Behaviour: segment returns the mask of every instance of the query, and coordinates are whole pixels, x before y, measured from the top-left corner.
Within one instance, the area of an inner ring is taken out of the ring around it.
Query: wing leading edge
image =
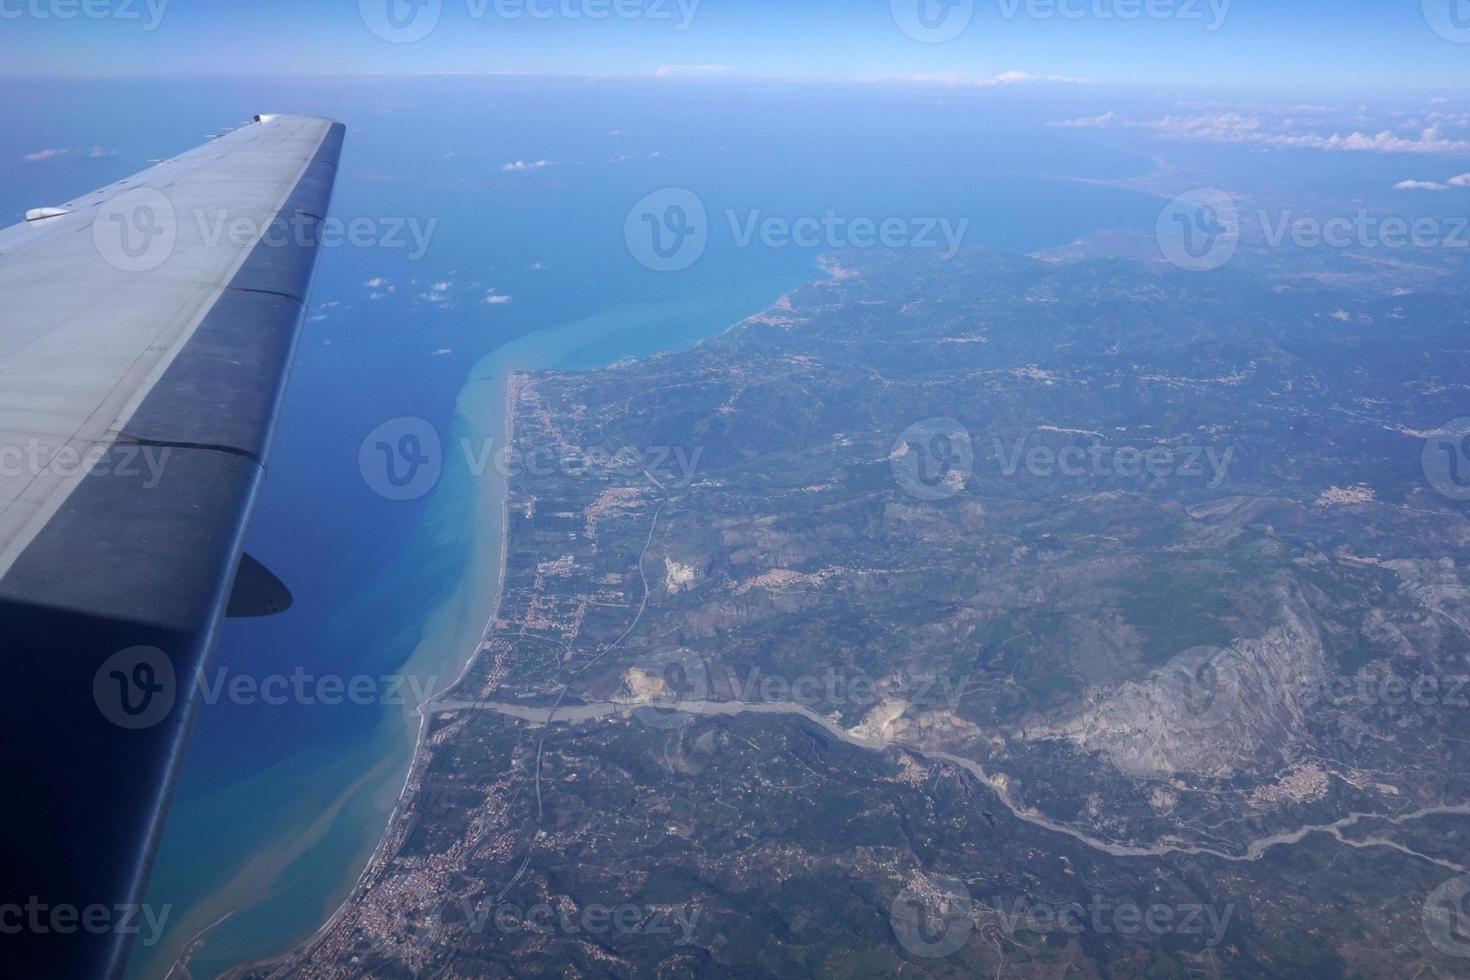
[[[0,617],[11,698],[0,717],[9,803],[0,825],[0,960],[13,975],[57,977],[120,975],[140,922],[144,887],[197,701],[202,676],[242,560],[243,539],[261,483],[336,174],[344,128],[328,119],[270,116],[116,185],[40,213],[0,234]]]

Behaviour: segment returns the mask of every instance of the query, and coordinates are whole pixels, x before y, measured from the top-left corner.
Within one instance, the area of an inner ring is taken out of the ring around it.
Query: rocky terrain
[[[701,347],[593,372],[519,378],[514,441],[522,459],[557,460],[513,479],[508,573],[498,621],[468,675],[426,718],[424,749],[389,837],[354,898],[312,944],[248,976],[1107,976],[1450,977],[1470,970],[1470,942],[1452,905],[1466,869],[1470,772],[1460,761],[1470,735],[1470,520],[1425,460],[1437,429],[1464,412],[1470,363],[1464,297],[1228,271],[1202,277],[1113,260],[1055,263],[969,250],[949,261],[907,253],[840,255],[826,279]]]

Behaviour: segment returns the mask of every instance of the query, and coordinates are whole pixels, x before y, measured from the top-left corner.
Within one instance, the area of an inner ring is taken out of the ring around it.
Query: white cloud
[[[1060,128],[1104,128],[1124,122],[1117,112],[1110,111],[1099,116],[1093,117],[1085,117],[1053,123],[1050,125]]]
[[[1068,84],[1086,84],[1086,79],[1056,75],[1035,75],[1022,71],[1009,71],[998,74],[980,76],[961,73],[936,73],[893,76],[862,76],[857,81],[869,83],[889,83],[958,88],[986,88],[1043,83]]]
[[[1466,173],[1449,179],[1448,184],[1452,187],[1461,188],[1470,187],[1470,173]]]
[[[734,70],[734,66],[715,64],[703,64],[699,65],[665,65],[658,68],[655,72],[655,77],[662,79],[676,78],[707,77],[727,75]]]
[[[387,280],[381,277],[375,277],[365,281],[364,286],[375,291],[389,284]]]
[[[509,304],[513,301],[511,296],[500,294],[493,290],[485,296],[484,303],[492,306]]]
[[[1386,130],[1370,136],[1361,132],[1355,132],[1346,137],[1335,134],[1329,137],[1311,136],[1294,137],[1276,145],[1301,146],[1331,150],[1380,152],[1435,153],[1455,153],[1470,152],[1470,141],[1445,138],[1438,129],[1430,128],[1424,130],[1414,139],[1399,136]]]
[[[1328,151],[1398,153],[1433,153],[1470,152],[1470,141],[1448,138],[1436,127],[1423,128],[1412,136],[1404,136],[1385,128],[1372,134],[1356,130],[1347,135],[1303,131],[1296,128],[1294,119],[1288,117],[1268,121],[1260,116],[1229,112],[1212,115],[1173,115],[1154,120],[1138,122],[1110,111],[1102,116],[1051,123],[1056,127],[1085,128],[1119,127],[1148,130],[1166,138],[1193,141],[1260,145],[1281,148],[1314,149]]]
[[[635,152],[618,154],[609,158],[609,163],[619,163],[632,161],[665,159],[668,155],[662,151],[654,151],[650,152]]]
[[[1450,190],[1449,185],[1437,182],[1414,180],[1403,180],[1391,188],[1396,191],[1428,191],[1441,192]]]
[[[1050,75],[1036,76],[1026,72],[1013,70],[1001,73],[988,80],[987,84],[1019,84],[1039,81],[1050,82],[1082,83],[1084,79],[1066,76]]]
[[[1424,124],[1442,128],[1446,126],[1463,129],[1470,129],[1470,113],[1437,111],[1426,114]]]
[[[74,155],[81,155],[91,159],[101,159],[119,155],[117,150],[101,146],[94,146],[83,150],[74,150],[62,148],[49,148],[26,154],[23,159],[28,162],[39,162]]]
[[[556,161],[542,160],[531,162],[521,160],[505,164],[501,168],[503,172],[524,172],[552,167],[557,165]]]

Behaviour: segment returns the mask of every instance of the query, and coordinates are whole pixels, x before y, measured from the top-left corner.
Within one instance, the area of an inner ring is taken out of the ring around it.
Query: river
[[[1327,833],[1346,846],[1362,848],[1385,847],[1462,874],[1470,872],[1470,868],[1417,852],[1387,838],[1374,837],[1357,840],[1345,837],[1341,831],[1367,820],[1380,820],[1396,825],[1436,815],[1470,815],[1470,803],[1436,805],[1397,815],[1352,813],[1332,823],[1304,826],[1251,840],[1239,854],[1182,842],[1158,842],[1150,844],[1125,844],[1099,839],[1016,802],[1012,790],[1014,780],[994,777],[972,759],[895,740],[881,740],[858,735],[804,705],[790,702],[731,702],[683,701],[671,704],[612,702],[543,708],[493,703],[434,701],[424,709],[431,712],[482,710],[542,726],[560,723],[581,724],[642,710],[672,711],[693,715],[731,717],[750,714],[795,716],[817,726],[833,738],[858,748],[877,752],[899,749],[929,760],[946,763],[965,770],[990,789],[1015,818],[1043,830],[1071,837],[1092,849],[1120,858],[1155,858],[1177,855],[1205,856],[1229,862],[1252,862],[1260,860],[1271,848],[1299,843],[1315,833]]]

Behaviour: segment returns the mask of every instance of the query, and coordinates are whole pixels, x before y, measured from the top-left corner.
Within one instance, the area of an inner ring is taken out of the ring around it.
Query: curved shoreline
[[[276,955],[240,964],[219,975],[221,980],[230,980],[286,962],[298,949],[315,943],[337,925],[375,872],[379,869],[394,844],[394,831],[405,814],[406,803],[412,798],[411,789],[425,759],[423,748],[429,717],[436,698],[453,690],[474,666],[499,614],[508,559],[509,517],[507,487],[503,479],[498,494],[478,494],[471,505],[481,513],[492,504],[499,512],[499,537],[497,546],[496,583],[489,618],[481,631],[480,640],[466,658],[454,679],[415,708],[419,718],[408,768],[391,812],[375,847],[347,895],[312,934]],[[503,407],[501,433],[506,445],[510,445],[514,435],[514,399],[518,389],[515,380],[517,369],[503,366],[500,374],[477,378],[480,366],[497,356],[493,353],[478,364],[460,398],[461,406],[466,395],[478,384],[503,385],[499,400]],[[470,415],[462,410],[459,418],[468,419]]]
[[[231,980],[287,962],[302,949],[318,941],[337,924],[390,848],[415,776],[421,771],[427,714],[423,709],[454,688],[475,664],[499,614],[509,543],[508,481],[493,466],[478,474],[469,474],[475,543],[471,548],[485,548],[484,530],[498,530],[495,560],[482,562],[495,570],[494,588],[487,588],[485,573],[472,554],[466,561],[468,570],[432,615],[418,646],[401,671],[410,672],[437,651],[443,660],[445,644],[454,651],[473,646],[462,662],[457,654],[450,663],[459,665],[455,680],[421,704],[405,777],[391,805],[391,810],[360,873],[319,927],[306,936],[293,939],[275,952],[242,961],[217,974],[223,980]],[[519,337],[490,352],[475,364],[457,397],[456,424],[469,427],[468,437],[478,442],[503,438],[509,446],[514,427],[513,378],[520,373],[558,368],[564,361],[626,329],[619,316],[635,315],[640,323],[658,320],[649,306],[613,309],[597,316]],[[748,288],[753,297],[759,289],[760,307],[749,313],[755,303],[737,303],[742,312],[711,313],[704,301],[684,300],[667,306],[667,320],[687,330],[688,322],[710,316],[711,329],[697,340],[686,337],[659,349],[674,349],[727,333],[780,304],[794,290],[815,281],[809,271],[768,292],[766,283]],[[453,621],[464,632],[446,641],[443,630],[432,629],[432,617],[453,612],[457,603],[480,604],[487,594],[492,597],[487,624],[470,643],[468,625]],[[485,404],[502,406],[500,433],[486,432]],[[486,479],[496,481],[487,491]],[[820,262],[817,269],[830,273]]]
[[[1464,874],[1467,869],[1451,861],[1423,854],[1382,836],[1347,837],[1343,831],[1368,821],[1382,821],[1395,826],[1439,814],[1470,815],[1470,803],[1436,805],[1397,815],[1352,813],[1329,823],[1305,826],[1239,842],[1242,850],[1224,850],[1168,836],[1149,842],[1104,840],[1015,801],[1003,777],[990,775],[976,760],[895,740],[873,739],[856,734],[796,703],[692,702],[671,705],[612,703],[564,706],[561,696],[552,707],[532,707],[443,699],[461,683],[478,661],[494,631],[504,596],[509,547],[508,486],[500,486],[494,502],[499,506],[498,570],[490,619],[454,681],[418,706],[419,719],[408,770],[380,839],[348,895],[313,934],[277,954],[227,971],[228,978],[290,964],[338,927],[402,843],[401,830],[410,814],[426,761],[426,738],[431,717],[442,712],[489,711],[537,725],[584,722],[645,708],[704,715],[794,715],[820,727],[839,740],[865,750],[881,752],[896,749],[965,770],[990,789],[1015,818],[1036,828],[1071,838],[1094,850],[1120,858],[1159,858],[1175,854],[1232,862],[1256,862],[1276,847],[1299,844],[1315,834],[1327,834],[1347,848],[1390,848],[1404,855]],[[516,386],[509,359],[521,353],[513,343],[480,362],[461,396],[466,399],[503,379],[504,431],[507,446],[513,442]],[[472,568],[444,606],[451,607],[478,576]],[[480,492],[472,503],[473,510],[485,515],[493,494]],[[540,747],[537,752],[537,807],[540,799]],[[487,366],[499,373],[486,378],[479,370]],[[827,271],[837,278],[843,270],[833,267]],[[547,366],[520,362],[532,370]]]
[[[188,970],[188,963],[196,947],[207,938],[208,934],[235,914],[233,910],[224,914],[189,938],[180,954],[171,966],[164,980],[190,980],[191,976]]]

